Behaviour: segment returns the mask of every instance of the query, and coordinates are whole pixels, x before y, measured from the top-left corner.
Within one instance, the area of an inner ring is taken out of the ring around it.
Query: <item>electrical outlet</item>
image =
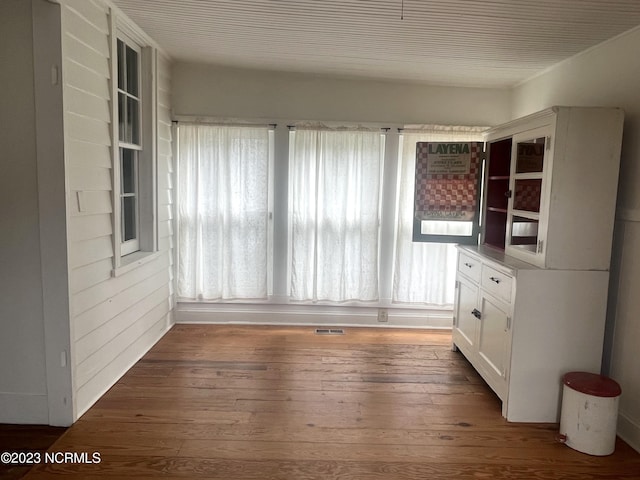
[[[379,308],[378,311],[378,316],[377,318],[378,322],[388,322],[388,312],[386,308]]]

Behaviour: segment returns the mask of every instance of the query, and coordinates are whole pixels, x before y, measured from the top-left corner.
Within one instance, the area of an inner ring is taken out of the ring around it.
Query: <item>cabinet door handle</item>
[[[495,277],[491,276],[493,277],[490,277],[490,280],[495,283],[498,284],[501,282],[500,278]]]
[[[471,313],[472,313],[472,315],[478,319],[481,319],[481,312],[478,310],[477,309],[473,309]]]
[[[473,264],[466,262],[465,261],[464,265],[469,268],[472,268],[473,266]]]

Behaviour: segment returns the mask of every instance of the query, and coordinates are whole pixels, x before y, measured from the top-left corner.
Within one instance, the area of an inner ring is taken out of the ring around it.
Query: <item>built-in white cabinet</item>
[[[619,109],[555,107],[488,131],[479,246],[459,246],[453,332],[453,346],[462,352],[503,402],[503,414],[509,421],[530,422],[558,422],[561,397],[561,378],[567,372],[577,370],[599,372],[601,367],[609,273],[622,133],[623,114]]]

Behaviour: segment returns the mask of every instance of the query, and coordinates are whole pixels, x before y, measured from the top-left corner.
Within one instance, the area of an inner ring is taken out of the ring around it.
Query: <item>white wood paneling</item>
[[[174,248],[173,241],[173,237],[160,237],[158,240],[158,246],[160,250],[171,250]]]
[[[113,250],[110,236],[102,236],[100,237],[81,241],[71,242],[70,243],[73,247],[69,252],[69,265],[71,268],[75,268],[83,266],[105,258],[109,258],[113,256]]]
[[[164,205],[159,208],[158,213],[158,220],[159,222],[171,220],[173,219],[173,212],[170,205]]]
[[[171,109],[168,107],[162,105],[158,105],[158,117],[161,119],[165,118],[170,120],[171,116]]]
[[[67,194],[67,209],[70,216],[85,216],[103,213],[112,213],[112,205],[110,191],[83,191],[72,191]]]
[[[68,2],[69,9],[79,16],[83,17],[87,22],[87,23],[101,32],[107,34],[109,29],[108,24],[108,20],[106,16],[107,10],[106,5],[102,4],[98,4],[90,0],[73,0]]]
[[[175,305],[175,294],[173,270],[173,201],[173,160],[171,110],[171,67],[167,58],[160,54],[157,60],[157,75],[158,103],[156,111],[158,123],[157,138],[157,191],[162,194],[158,196],[158,212],[157,216],[158,226],[158,249],[168,251],[170,281],[169,285],[170,301],[170,308],[173,309]],[[167,316],[167,327],[174,322],[173,316]]]
[[[115,356],[112,361],[96,374],[85,384],[76,390],[76,402],[78,406],[77,416],[80,416],[110,388],[114,381],[113,378],[117,379],[140,359],[144,353],[148,351],[167,331],[167,315],[160,319],[148,330],[138,337],[131,343],[125,346],[119,355]]]
[[[109,363],[122,349],[124,342],[112,341],[123,332],[131,330],[135,331],[136,324],[143,322],[155,323],[161,316],[153,312],[157,305],[165,305],[165,309],[160,314],[168,314],[168,302],[169,290],[166,281],[162,286],[113,318],[77,341],[75,345],[76,349],[76,381],[78,386],[82,386],[92,376],[103,367],[102,363]],[[113,354],[104,356],[106,346],[113,350]],[[87,361],[89,356],[91,361]],[[145,328],[140,333],[144,332]]]
[[[66,100],[68,103],[70,110],[81,116],[98,119],[108,123],[110,122],[110,110],[105,102],[103,97],[97,96],[87,92],[73,88],[68,88],[66,94]]]
[[[79,62],[86,68],[94,71],[106,77],[110,76],[109,64],[107,63],[106,59],[102,53],[92,48],[74,37],[67,35],[64,39],[64,47],[67,53],[69,59]]]
[[[109,168],[96,167],[89,165],[76,166],[70,162],[67,169],[67,179],[68,185],[71,190],[82,191],[86,190],[99,191],[111,191],[111,172]]]
[[[77,316],[95,306],[99,303],[109,300],[140,283],[150,279],[154,275],[158,273],[163,272],[168,268],[169,264],[168,256],[164,255],[154,261],[149,262],[121,276],[115,278],[107,282],[102,282],[86,289],[74,295],[72,299],[71,310],[73,315]]]
[[[68,225],[68,236],[71,241],[81,241],[99,237],[112,235],[112,224],[110,215],[102,215],[90,215],[82,217],[73,216],[69,218]]]
[[[79,164],[84,165],[93,165],[97,167],[111,168],[111,158],[109,154],[109,149],[104,148],[104,146],[75,140],[68,140],[66,143],[66,151],[69,165],[75,165]]]
[[[64,34],[71,36],[102,54],[105,58],[109,58],[109,46],[107,32],[81,16],[76,12],[86,0],[70,0],[63,3],[65,7],[63,21],[65,29]],[[102,14],[106,20],[106,13]]]
[[[84,116],[68,110],[65,114],[65,125],[67,128],[68,138],[103,145],[108,147],[111,143],[111,136],[108,123],[93,117]]]
[[[146,279],[115,295],[99,303],[95,306],[77,315],[74,320],[74,328],[75,340],[77,341],[89,333],[112,320],[118,315],[133,307],[138,302],[166,284],[168,280],[168,273],[164,270]]]
[[[480,0],[404,0],[287,0],[114,0],[117,5],[135,21],[177,60],[246,68],[408,80],[436,84],[495,87],[512,86],[561,61],[640,24],[640,3],[635,0]]]
[[[94,71],[84,67],[74,61],[66,60],[63,67],[65,70],[67,80],[67,84],[104,99],[109,99],[110,95],[108,79],[100,74]]]
[[[75,294],[102,282],[105,282],[111,278],[111,270],[112,262],[111,258],[105,258],[94,263],[74,269],[70,276],[70,289],[72,294]]]
[[[69,0],[62,3],[64,104],[68,195],[68,242],[71,292],[70,305],[73,349],[74,397],[77,418],[139,358],[151,347],[170,325],[170,311],[172,307],[171,242],[166,237],[162,243],[165,253],[131,265],[114,277],[113,203],[113,163],[115,145],[112,138],[112,92],[110,66],[109,5],[101,0]],[[171,216],[165,211],[171,203],[170,159],[171,155],[169,74],[169,63],[164,59],[160,65],[162,90],[157,91],[163,102],[162,117],[156,127],[162,140],[159,145],[158,176],[163,179],[158,186],[158,199],[163,211],[158,229],[164,237],[171,234]],[[116,24],[123,20],[131,29],[130,21],[116,16]],[[139,31],[136,38],[144,39],[145,35]]]

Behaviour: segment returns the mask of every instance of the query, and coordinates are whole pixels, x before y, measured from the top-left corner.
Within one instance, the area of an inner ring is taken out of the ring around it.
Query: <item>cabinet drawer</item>
[[[482,274],[481,285],[484,290],[507,302],[511,301],[512,282],[513,278],[509,275],[492,268],[487,265],[482,265]]]
[[[458,264],[458,271],[462,273],[477,283],[480,283],[481,273],[481,264],[480,260],[462,253],[459,253]]]

